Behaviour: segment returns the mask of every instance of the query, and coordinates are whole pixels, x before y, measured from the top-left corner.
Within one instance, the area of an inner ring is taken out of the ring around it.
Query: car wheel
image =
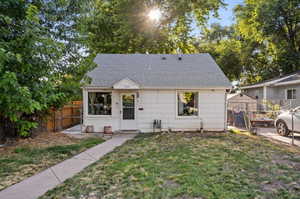
[[[284,121],[278,121],[276,126],[277,128],[278,135],[279,134],[283,136],[288,136],[289,134],[290,133],[288,128]]]

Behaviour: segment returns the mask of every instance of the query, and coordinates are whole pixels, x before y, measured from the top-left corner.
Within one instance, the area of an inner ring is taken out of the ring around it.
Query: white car
[[[296,132],[300,132],[300,105],[298,108],[292,109],[288,111],[285,111],[278,115],[275,121],[275,125],[278,133],[279,134],[283,136],[288,136],[291,132],[293,129],[293,124],[291,123],[294,123],[294,131]],[[293,119],[295,121],[292,121],[292,117]],[[295,114],[294,115],[294,116],[291,115]]]

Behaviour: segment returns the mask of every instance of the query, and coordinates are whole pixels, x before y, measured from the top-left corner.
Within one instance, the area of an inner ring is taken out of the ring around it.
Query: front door
[[[121,130],[135,130],[137,129],[136,116],[136,94],[134,93],[125,93],[121,94]]]

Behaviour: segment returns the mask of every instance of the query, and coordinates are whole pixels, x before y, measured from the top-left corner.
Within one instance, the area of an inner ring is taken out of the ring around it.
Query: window
[[[292,99],[296,99],[296,89],[288,89],[286,94],[286,98],[289,100]]]
[[[180,116],[198,116],[198,92],[178,92],[177,95],[177,115]]]
[[[111,115],[111,106],[112,102],[111,97],[111,93],[105,92],[89,92],[88,95],[88,114],[91,115]]]

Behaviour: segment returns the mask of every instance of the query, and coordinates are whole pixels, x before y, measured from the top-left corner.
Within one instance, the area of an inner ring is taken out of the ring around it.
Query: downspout
[[[267,105],[266,106],[267,98],[267,86],[264,86],[263,89],[263,106],[265,111],[266,111]]]
[[[225,90],[224,101],[224,119],[225,117],[224,122],[224,131],[226,132],[228,130],[227,119],[227,107],[228,103],[227,102],[227,94],[231,92],[231,89],[227,89]]]
[[[227,123],[227,92],[225,89],[225,92],[224,99],[225,97],[224,102],[224,110],[225,108],[224,113],[224,119],[225,117],[224,122],[224,132],[228,131],[227,130],[227,126],[228,128]]]

